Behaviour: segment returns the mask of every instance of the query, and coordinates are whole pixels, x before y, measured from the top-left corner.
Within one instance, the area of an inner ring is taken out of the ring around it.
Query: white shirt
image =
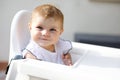
[[[72,48],[71,42],[66,40],[60,39],[59,40],[55,46],[55,52],[52,52],[45,49],[41,47],[35,42],[31,40],[30,41],[26,48],[23,52],[22,55],[23,53],[23,58],[25,56],[28,51],[32,53],[33,55],[37,57],[37,59],[40,59],[44,61],[47,61],[56,63],[63,64],[62,55],[68,53]]]

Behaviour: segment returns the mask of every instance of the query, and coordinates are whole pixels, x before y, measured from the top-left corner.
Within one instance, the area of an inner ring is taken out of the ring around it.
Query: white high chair
[[[21,10],[21,11],[17,13],[14,17],[11,25],[10,40],[10,53],[9,62],[11,59],[12,58],[16,55],[18,54],[19,56],[21,52],[25,47],[28,43],[30,38],[30,36],[28,28],[28,22],[30,19],[30,17],[31,13],[29,11],[25,10]]]
[[[67,66],[59,64],[42,61],[35,60],[31,59],[27,59],[13,60],[12,61],[10,65],[9,70],[6,77],[6,80],[120,80],[120,49],[113,48],[100,46],[81,43],[72,42],[73,48],[71,52],[72,59],[74,64],[72,65],[74,66]],[[9,63],[14,56],[18,54],[21,55],[21,51],[24,49],[28,42],[30,38],[29,32],[28,29],[28,22],[30,18],[31,13],[29,11],[25,10],[22,10],[16,14],[13,19],[11,27],[10,42],[10,50]]]

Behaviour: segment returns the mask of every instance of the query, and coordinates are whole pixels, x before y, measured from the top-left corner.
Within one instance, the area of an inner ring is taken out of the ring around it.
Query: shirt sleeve
[[[25,56],[27,52],[27,50],[25,48],[22,53],[23,58],[25,58]]]
[[[23,57],[26,57],[24,56],[28,53],[27,52],[33,53],[29,50],[31,50],[31,42],[29,42],[29,43],[26,47],[22,52]]]
[[[42,51],[41,48],[34,41],[30,40],[29,44],[26,46],[26,48],[23,50],[22,54],[24,58],[27,52],[29,52],[33,55],[38,59],[42,60],[43,59],[43,56],[41,55],[43,53],[41,52]],[[41,53],[41,54],[40,53]]]
[[[70,53],[68,52],[72,49],[72,45],[71,41],[67,40],[60,39],[61,49],[62,47],[63,53],[64,54]]]

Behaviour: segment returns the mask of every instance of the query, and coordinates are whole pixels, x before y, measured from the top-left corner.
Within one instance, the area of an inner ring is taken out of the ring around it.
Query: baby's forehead
[[[32,16],[32,22],[36,21],[40,23],[49,24],[55,24],[61,26],[62,26],[63,23],[62,22],[59,18],[57,19],[53,17],[45,17],[39,14],[34,14],[36,15]]]

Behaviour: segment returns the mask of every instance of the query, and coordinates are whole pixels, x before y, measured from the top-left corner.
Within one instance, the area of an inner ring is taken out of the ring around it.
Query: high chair
[[[17,55],[22,55],[21,53],[28,43],[30,38],[30,36],[28,28],[28,23],[30,19],[31,12],[30,12],[26,10],[20,10],[14,17],[11,25],[10,42],[10,47],[9,62],[10,66],[8,72],[6,76],[6,80],[120,80],[120,49],[107,47],[82,43],[72,42],[73,48],[70,53],[71,53],[73,64],[72,66],[67,66],[60,64],[53,63],[42,61],[35,60],[31,59],[27,59],[11,60],[13,58]]]

